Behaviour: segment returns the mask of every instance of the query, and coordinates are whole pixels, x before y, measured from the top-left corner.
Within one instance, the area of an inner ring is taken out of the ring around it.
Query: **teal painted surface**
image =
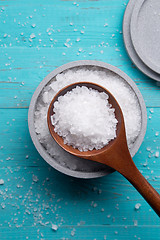
[[[149,206],[130,184],[119,173],[114,173],[109,176],[92,180],[81,180],[68,177],[49,167],[39,155],[33,145],[29,135],[27,124],[27,113],[31,97],[37,86],[46,75],[57,67],[70,61],[84,59],[95,59],[112,64],[120,68],[133,79],[141,91],[147,105],[148,123],[147,132],[143,144],[134,158],[136,164],[143,174],[156,189],[160,192],[160,157],[156,158],[154,154],[160,150],[160,85],[147,77],[137,70],[128,57],[123,44],[122,27],[123,16],[127,2],[123,0],[76,1],[42,0],[37,1],[9,0],[0,2],[0,123],[0,179],[4,179],[4,184],[0,186],[0,239],[101,239],[111,239],[130,240],[135,239],[156,240],[160,239],[159,219]],[[54,231],[51,227],[52,223],[58,225],[58,230]],[[135,210],[135,203],[141,203],[140,210]]]

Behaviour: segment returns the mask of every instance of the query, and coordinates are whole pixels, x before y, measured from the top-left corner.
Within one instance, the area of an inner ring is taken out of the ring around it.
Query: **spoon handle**
[[[144,198],[157,214],[160,218],[160,195],[149,183],[139,171],[135,165],[133,161],[130,161],[131,164],[130,167],[128,166],[129,167],[127,173],[122,173],[122,174],[138,191]]]

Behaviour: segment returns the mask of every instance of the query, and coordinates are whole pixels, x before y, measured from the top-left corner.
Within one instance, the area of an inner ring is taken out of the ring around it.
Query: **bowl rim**
[[[86,178],[86,179],[99,177],[107,175],[115,171],[111,168],[107,168],[107,170],[98,171],[92,172],[85,172],[72,170],[61,165],[52,158],[44,149],[44,148],[39,141],[37,135],[35,131],[34,122],[34,114],[36,102],[39,95],[45,86],[58,74],[64,71],[75,67],[86,66],[98,67],[103,68],[117,74],[118,75],[124,79],[134,91],[138,99],[141,110],[142,119],[141,130],[133,146],[130,151],[132,157],[135,155],[142,143],[146,132],[147,124],[147,113],[145,103],[141,93],[136,84],[132,81],[130,77],[121,70],[118,68],[107,63],[101,62],[102,61],[90,60],[78,60],[80,61],[75,61],[67,63],[57,68],[47,75],[41,82],[36,89],[31,99],[31,100],[28,112],[28,122],[29,132],[34,145],[37,150],[43,159],[50,165],[57,170],[67,175],[78,178]]]

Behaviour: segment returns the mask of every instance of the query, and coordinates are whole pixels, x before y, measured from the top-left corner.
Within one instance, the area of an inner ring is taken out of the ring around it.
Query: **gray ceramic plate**
[[[152,70],[147,66],[144,63],[137,54],[133,46],[132,39],[131,41],[130,28],[130,23],[133,9],[135,5],[136,0],[130,0],[126,8],[123,20],[123,37],[125,45],[127,51],[129,56],[133,62],[141,72],[142,72],[149,77],[155,80],[160,81],[160,74],[157,73]]]
[[[66,174],[72,176],[79,178],[94,178],[104,176],[109,174],[113,172],[114,170],[102,164],[83,159],[80,159],[74,156],[73,156],[61,149],[61,156],[64,160],[65,157],[70,163],[79,164],[82,166],[80,170],[73,170],[61,164],[49,155],[46,150],[41,144],[38,139],[37,135],[35,131],[34,122],[34,115],[36,103],[39,96],[44,87],[58,74],[68,69],[71,69],[77,67],[81,67],[85,66],[92,67],[98,67],[102,70],[107,71],[109,70],[123,78],[124,81],[132,88],[136,95],[138,99],[141,110],[142,116],[142,125],[140,133],[133,145],[133,146],[130,150],[131,156],[132,154],[132,158],[138,150],[143,140],[146,131],[147,121],[147,117],[145,104],[142,96],[139,90],[133,81],[123,72],[117,68],[108,64],[102,62],[87,60],[79,61],[69,63],[62,66],[56,69],[44,78],[42,82],[40,83],[32,97],[29,109],[28,118],[28,122],[30,134],[33,142],[36,148],[45,161],[53,167],[61,172]]]
[[[137,0],[132,13],[130,28],[131,34],[131,38],[135,49],[137,53],[143,62],[150,68],[154,71],[160,74],[160,14],[159,10],[160,8],[160,1],[154,0]]]

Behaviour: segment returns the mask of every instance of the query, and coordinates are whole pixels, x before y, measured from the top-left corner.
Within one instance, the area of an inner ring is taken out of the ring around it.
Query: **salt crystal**
[[[134,226],[138,226],[138,221],[136,220],[134,220]]]
[[[154,113],[154,111],[152,107],[150,110],[151,113]]]
[[[98,193],[101,194],[102,192],[101,188],[100,190],[99,188]]]
[[[0,179],[0,185],[3,185],[4,184],[4,180],[2,179]]]
[[[140,202],[139,204],[138,202],[135,206],[135,209],[138,210],[141,206]]]
[[[94,203],[93,206],[94,208],[97,207],[97,203]]]
[[[151,151],[151,148],[149,147],[145,148],[148,150],[146,151]]]
[[[6,207],[4,203],[1,203],[2,210],[3,209]]]
[[[30,36],[31,39],[34,39],[36,37],[34,33],[33,32]]]
[[[72,47],[67,43],[64,43],[64,47],[65,46],[68,48]]]
[[[157,159],[159,156],[159,151],[156,151],[155,156]]]
[[[146,161],[143,165],[145,168],[147,166],[147,162]]]
[[[32,179],[34,182],[38,182],[39,180],[37,176],[35,174],[34,176],[33,174]]]
[[[52,227],[51,225],[52,230],[57,231],[58,230],[58,226],[52,223]]]
[[[74,228],[71,232],[71,236],[74,236],[75,234],[75,230]]]

